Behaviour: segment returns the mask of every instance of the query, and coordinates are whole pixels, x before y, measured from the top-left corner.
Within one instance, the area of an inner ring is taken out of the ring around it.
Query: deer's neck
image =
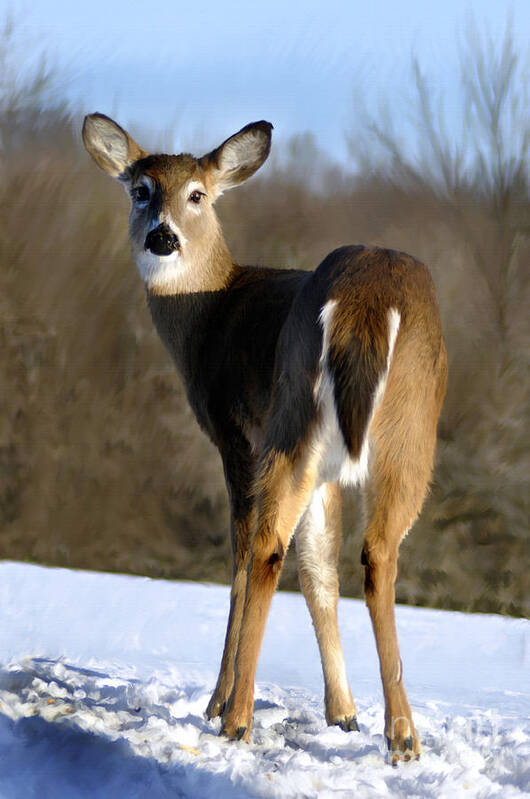
[[[224,334],[218,328],[223,321],[222,306],[233,283],[246,270],[233,262],[225,243],[221,238],[215,264],[211,260],[197,264],[197,273],[185,282],[186,290],[162,293],[147,287],[147,301],[157,332],[173,359],[181,376],[186,384],[202,382],[201,373],[203,366],[201,352],[205,341]]]
[[[153,321],[160,337],[173,359],[185,383],[194,382],[194,372],[200,364],[199,356],[204,340],[208,334],[211,323],[223,291],[212,291],[194,292],[183,294],[164,295],[148,292],[147,299]]]
[[[240,413],[248,420],[264,413],[271,385],[277,339],[294,298],[309,273],[232,265],[224,287],[213,290],[163,296],[148,292],[148,303],[155,326],[162,340],[173,359],[184,383],[189,401],[202,427],[216,440],[216,420],[212,417],[211,397],[215,398],[215,406],[231,409],[232,417]]]

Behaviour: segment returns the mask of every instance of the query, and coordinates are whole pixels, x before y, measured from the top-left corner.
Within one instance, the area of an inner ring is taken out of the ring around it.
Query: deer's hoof
[[[345,717],[338,719],[333,722],[334,726],[339,726],[343,731],[348,732],[354,731],[358,732],[359,728],[356,716],[345,716]]]
[[[216,698],[215,693],[211,698],[207,707],[205,714],[206,718],[210,720],[217,717],[222,716],[226,706],[226,702]]]
[[[243,726],[233,727],[228,723],[223,722],[220,734],[228,739],[233,740],[248,742],[250,738],[250,728]]]
[[[416,733],[400,739],[398,735],[392,739],[386,735],[386,740],[389,752],[390,760],[392,766],[397,767],[400,761],[408,762],[412,760],[419,760],[421,753],[421,745]]]

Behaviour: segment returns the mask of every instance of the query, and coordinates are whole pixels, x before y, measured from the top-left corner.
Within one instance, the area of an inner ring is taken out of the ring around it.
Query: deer
[[[348,732],[359,730],[355,701],[349,685],[337,619],[339,584],[337,568],[342,535],[342,490],[351,486],[361,489],[366,513],[361,559],[364,570],[364,593],[374,632],[385,704],[384,733],[392,764],[419,758],[421,747],[406,694],[395,622],[395,586],[399,545],[420,513],[432,474],[438,420],[446,390],[447,356],[433,281],[427,268],[408,254],[374,246],[342,245],[327,255],[314,271],[237,264],[228,250],[214,206],[221,194],[249,180],[269,156],[273,126],[264,120],[250,123],[205,155],[147,153],[120,125],[102,113],[86,115],[82,134],[85,147],[98,166],[123,185],[131,201],[129,224],[131,251],[145,285],[147,303],[158,334],[174,362],[199,425],[220,452],[230,505],[233,566],[228,623],[218,679],[205,713],[208,719],[221,717],[221,734],[232,740],[250,741],[257,662],[270,607],[291,538],[295,539],[299,579],[316,634],[323,672],[325,721]]]

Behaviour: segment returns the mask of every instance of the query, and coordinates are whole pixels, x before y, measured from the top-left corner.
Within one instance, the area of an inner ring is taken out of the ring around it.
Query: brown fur
[[[221,452],[231,505],[234,566],[229,620],[218,681],[206,713],[211,717],[223,714],[222,729],[227,737],[250,739],[255,673],[269,608],[292,534],[297,533],[300,582],[311,614],[320,650],[325,684],[326,720],[347,730],[357,729],[355,704],[347,681],[337,622],[337,562],[341,537],[339,477],[344,466],[347,480],[364,479],[366,526],[362,558],[365,571],[365,593],[377,644],[385,702],[385,727],[393,762],[419,755],[421,749],[405,692],[394,618],[394,592],[399,544],[420,511],[432,470],[437,425],[447,377],[447,359],[432,282],[426,268],[406,254],[376,248],[344,247],[330,253],[313,274],[238,266],[232,261],[212,205],[219,193],[247,179],[264,161],[269,151],[271,126],[266,121],[250,124],[205,157],[146,155],[119,126],[101,115],[94,115],[85,121],[84,144],[100,166],[132,187],[131,238],[133,254],[144,267],[152,318],[180,373],[196,418]],[[179,236],[178,257],[165,261],[151,243],[152,234]],[[133,207],[136,182],[150,178],[149,199]],[[190,181],[198,181],[205,190],[200,209],[190,206]],[[370,457],[361,463],[370,443]]]

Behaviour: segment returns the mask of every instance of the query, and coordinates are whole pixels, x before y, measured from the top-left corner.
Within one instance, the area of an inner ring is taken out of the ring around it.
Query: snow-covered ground
[[[8,562],[0,565],[0,799],[74,799],[78,797],[201,797],[320,797],[481,797],[522,797],[530,793],[530,621],[399,607],[397,617],[407,687],[423,746],[422,760],[392,768],[387,761],[383,736],[383,707],[374,642],[366,608],[360,601],[341,600],[340,620],[350,680],[359,710],[360,733],[325,727],[319,659],[309,617],[301,596],[286,593],[275,596],[258,669],[252,743],[230,743],[218,737],[219,721],[206,722],[203,715],[214,682],[223,644],[229,591],[224,587],[44,568]]]

